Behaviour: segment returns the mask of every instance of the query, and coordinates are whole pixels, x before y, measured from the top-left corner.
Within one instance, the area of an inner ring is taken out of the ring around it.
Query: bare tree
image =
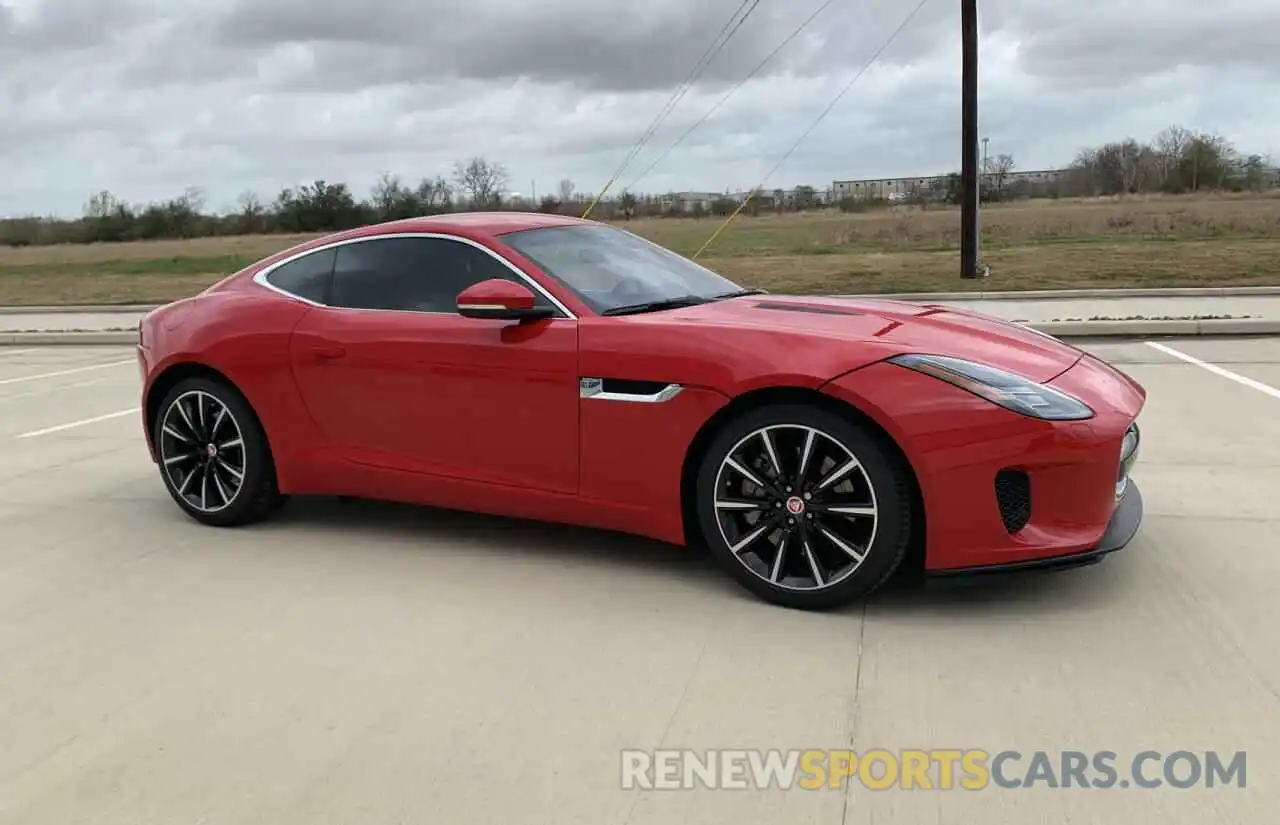
[[[183,195],[176,201],[184,208],[197,215],[202,213],[206,202],[206,196],[203,188],[196,186],[190,186],[185,189]]]
[[[239,195],[237,199],[237,205],[240,215],[246,218],[255,218],[263,214],[264,208],[260,199],[256,192],[252,190],[246,190]]]
[[[562,179],[558,185],[558,200],[563,204],[567,204],[573,202],[576,187],[573,181],[569,179]]]
[[[84,215],[89,218],[105,218],[114,213],[122,202],[108,190],[103,190],[91,196],[84,208]]]
[[[1115,146],[1116,165],[1122,194],[1131,194],[1139,191],[1143,182],[1147,166],[1145,159],[1148,150],[1135,140],[1130,138]]]
[[[443,177],[437,176],[433,178],[424,178],[419,184],[414,195],[425,210],[431,212],[447,211],[452,205],[453,197],[453,189]]]
[[[1178,125],[1173,125],[1161,131],[1154,139],[1153,146],[1157,157],[1158,179],[1159,186],[1163,187],[1177,174],[1187,150],[1195,139],[1195,134],[1190,130]]]
[[[400,180],[397,176],[385,172],[380,175],[371,192],[371,200],[381,219],[385,219],[393,213],[400,204],[404,202],[407,192]]]
[[[627,221],[631,220],[635,213],[637,205],[637,199],[635,195],[628,191],[623,191],[620,196],[619,203],[623,211],[624,217]]]
[[[246,190],[237,197],[237,223],[240,232],[249,233],[258,233],[267,230],[267,211],[257,193],[252,190]]]
[[[1011,154],[998,154],[993,157],[988,158],[986,162],[984,172],[990,182],[998,192],[1003,192],[1008,175],[1015,168],[1015,160]]]
[[[1264,189],[1268,181],[1268,170],[1270,165],[1268,160],[1259,154],[1252,154],[1240,160],[1238,166],[1242,186],[1251,191],[1257,192]]]
[[[461,192],[465,194],[473,208],[491,208],[500,205],[503,191],[506,187],[509,179],[505,168],[499,163],[490,161],[480,156],[476,156],[466,163],[455,163],[454,178]]]

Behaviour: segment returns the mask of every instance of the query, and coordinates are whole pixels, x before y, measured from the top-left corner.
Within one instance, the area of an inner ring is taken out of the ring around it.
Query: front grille
[[[1031,490],[1029,477],[1025,471],[1005,468],[997,473],[994,486],[996,499],[1002,521],[1008,533],[1014,534],[1024,528],[1029,521],[1031,513]]]

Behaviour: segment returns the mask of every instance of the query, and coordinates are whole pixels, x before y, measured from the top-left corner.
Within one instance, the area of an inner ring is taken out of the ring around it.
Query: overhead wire
[[[587,218],[599,202],[648,142],[701,75],[759,4],[761,0],[743,0],[721,29],[685,79],[677,88],[630,151],[614,174],[584,212],[582,217]]]
[[[648,167],[627,186],[624,191],[633,190],[637,184],[647,176],[654,168],[710,118],[715,112],[758,73],[791,42],[803,32],[821,13],[834,4],[835,0],[825,0],[814,12],[795,29],[772,51],[762,60],[743,78],[724,95],[695,123],[651,162]]]
[[[617,170],[583,213],[582,218],[587,218],[610,188],[639,154],[658,129],[699,78],[708,66],[737,32],[760,4],[761,0],[742,0],[685,79],[675,91],[625,158]]]
[[[743,210],[774,173],[782,166],[834,108],[859,79],[863,76],[930,0],[920,0],[917,4],[901,23],[878,48],[861,68],[839,92],[831,102],[762,179],[761,183],[750,191],[740,204],[692,257],[696,259],[709,247]]]

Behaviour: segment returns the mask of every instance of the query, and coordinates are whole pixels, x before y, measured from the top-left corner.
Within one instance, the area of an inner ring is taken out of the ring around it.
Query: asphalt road
[[[965,587],[891,591],[843,613],[816,615],[775,609],[754,600],[695,553],[608,534],[395,506],[297,500],[272,524],[231,532],[198,527],[172,505],[145,453],[136,412],[138,377],[129,349],[0,348],[0,824],[39,825],[177,823],[634,823],[902,823],[983,822],[1270,823],[1280,799],[1280,547],[1280,339],[1108,344],[1093,348],[1147,385],[1143,452],[1135,477],[1147,500],[1147,521],[1128,550],[1092,568]],[[625,748],[981,748],[987,750],[1116,752],[1121,766],[1140,751],[1247,752],[1246,788],[897,790],[622,790],[619,750]]]

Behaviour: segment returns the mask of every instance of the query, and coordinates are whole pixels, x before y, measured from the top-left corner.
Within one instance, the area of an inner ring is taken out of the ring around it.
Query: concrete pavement
[[[864,606],[824,616],[774,609],[748,596],[698,554],[612,534],[377,504],[295,500],[274,523],[242,530],[213,530],[187,520],[169,500],[144,449],[136,411],[138,377],[127,347],[0,349],[0,792],[0,823],[28,825],[303,822],[640,825],[743,823],[1111,823],[1270,823],[1280,798],[1272,767],[1280,757],[1280,553],[1280,398],[1258,388],[1280,388],[1280,340],[1217,339],[1095,345],[1091,348],[1142,381],[1149,391],[1137,479],[1147,502],[1147,519],[1132,546],[1097,567],[956,588],[888,591]],[[1248,752],[1247,788],[949,790],[623,791],[618,750],[625,748],[957,748],[1116,751],[1121,769],[1139,751]]]

